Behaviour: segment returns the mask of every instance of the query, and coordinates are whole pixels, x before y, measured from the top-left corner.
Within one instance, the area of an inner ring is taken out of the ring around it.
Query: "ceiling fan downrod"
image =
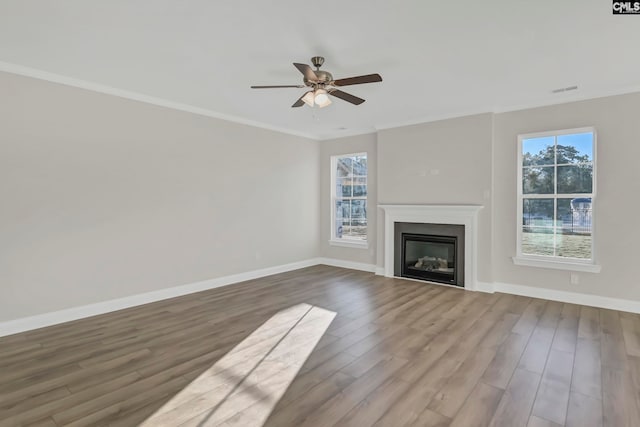
[[[322,66],[325,60],[324,57],[319,56],[315,56],[311,58],[311,63],[318,69]]]

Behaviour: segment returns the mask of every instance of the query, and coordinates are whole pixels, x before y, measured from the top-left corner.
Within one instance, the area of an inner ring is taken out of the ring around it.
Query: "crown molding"
[[[547,99],[501,107],[496,107],[486,110],[460,110],[452,113],[440,115],[432,115],[400,122],[392,122],[381,125],[375,127],[376,131],[387,130],[417,125],[446,120],[485,114],[499,114],[520,111],[530,109],[554,106],[592,100],[614,96],[626,95],[640,92],[640,86],[636,85],[626,87],[614,90],[604,91],[594,91],[581,93],[561,94],[553,95],[554,99]]]
[[[411,126],[419,125],[429,123],[446,120],[485,114],[492,114],[494,111],[489,111],[469,110],[465,111],[461,110],[451,114],[433,115],[423,117],[404,121],[386,123],[375,127],[376,131],[388,130]]]
[[[317,141],[324,141],[374,133],[381,131],[476,115],[487,114],[498,114],[584,101],[612,96],[624,95],[640,92],[640,86],[634,85],[616,89],[599,91],[566,93],[553,95],[553,99],[546,98],[528,103],[516,104],[502,107],[498,106],[488,109],[476,109],[460,110],[446,114],[426,116],[409,120],[385,123],[371,127],[317,134],[295,131],[290,129],[219,112],[200,107],[151,96],[135,92],[45,71],[12,63],[0,61],[0,71],[65,85],[167,108],[277,132],[301,137]]]
[[[330,133],[324,134],[317,139],[320,141],[324,141],[337,140],[354,136],[366,135],[377,134],[377,128],[359,128],[357,129],[350,129],[343,131],[339,131],[335,133]]]
[[[317,135],[301,132],[294,131],[289,129],[218,112],[211,110],[191,105],[151,96],[127,90],[120,89],[106,85],[74,78],[16,64],[0,61],[0,71],[33,78],[82,89],[162,107],[245,125],[286,134],[297,136],[313,140],[320,140]]]
[[[499,114],[519,111],[523,110],[554,106],[558,105],[574,103],[585,101],[594,100],[602,98],[632,94],[640,92],[640,86],[634,85],[614,90],[598,91],[594,91],[582,93],[557,94],[558,99],[546,100],[541,100],[528,103],[513,105],[506,107],[496,107],[491,111],[495,114]]]

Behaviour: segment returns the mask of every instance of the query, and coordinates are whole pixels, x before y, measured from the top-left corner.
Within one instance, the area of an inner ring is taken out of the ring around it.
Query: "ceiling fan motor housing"
[[[333,81],[333,77],[330,72],[320,70],[320,68],[323,64],[325,60],[324,57],[319,56],[315,56],[311,58],[311,63],[317,68],[314,72],[317,77],[317,81],[311,81],[304,77],[303,80],[305,85],[311,87],[322,86],[325,84]]]
[[[333,81],[333,77],[332,74],[326,71],[320,70],[316,70],[314,71],[318,79],[317,81],[311,81],[306,78],[307,77],[303,78],[304,84],[308,86],[312,87],[318,84],[325,84]]]

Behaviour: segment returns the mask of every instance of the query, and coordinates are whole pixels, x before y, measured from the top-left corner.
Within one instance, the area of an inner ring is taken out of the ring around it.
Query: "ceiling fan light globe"
[[[325,94],[319,94],[315,96],[315,102],[320,105],[326,103],[328,100],[328,96]]]
[[[330,104],[331,104],[331,102],[327,94],[326,90],[322,89],[316,89],[314,94],[315,94],[314,100],[317,105],[322,108]]]
[[[302,98],[303,103],[304,102],[311,107],[315,106],[314,105],[314,95],[312,91],[308,91]]]
[[[328,98],[325,94],[324,97],[326,97],[326,101],[322,101],[322,103],[318,102],[316,98],[316,105],[320,106],[319,107],[319,108],[323,108],[330,105],[332,102],[329,97]]]

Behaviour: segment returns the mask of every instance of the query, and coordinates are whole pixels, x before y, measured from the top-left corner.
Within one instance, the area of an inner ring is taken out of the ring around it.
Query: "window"
[[[331,161],[332,178],[331,211],[331,236],[330,243],[344,246],[367,247],[367,157],[366,153],[332,156]]]
[[[593,210],[595,202],[595,132],[592,127],[518,136],[519,155],[518,160],[518,240],[517,257],[513,259],[516,264],[587,271],[595,271],[593,247]]]

